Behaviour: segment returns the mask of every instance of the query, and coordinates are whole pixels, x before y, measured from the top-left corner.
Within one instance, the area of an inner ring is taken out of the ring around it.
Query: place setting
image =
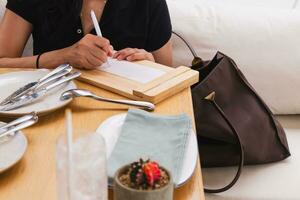
[[[60,96],[64,91],[77,88],[75,84],[72,80],[80,76],[81,73],[77,71],[72,72],[73,68],[69,65],[62,65],[51,71],[47,70],[23,71],[14,72],[2,74],[0,76],[1,81],[0,86],[1,91],[3,91],[0,95],[0,116],[9,117],[15,117],[24,115],[34,111],[39,115],[43,115],[56,110],[66,105],[71,102],[71,100],[61,101]]]
[[[28,142],[26,137],[22,131],[21,130],[30,126],[34,125],[38,121],[38,117],[35,112],[30,114],[26,115],[10,122],[8,123],[0,122],[0,173],[5,171],[7,170],[17,163],[23,156],[27,148]]]
[[[58,195],[59,199],[107,199],[108,196],[107,187],[113,190],[115,200],[147,200],[154,199],[169,200],[173,199],[173,194],[176,188],[181,188],[192,176],[196,168],[198,159],[198,149],[196,135],[192,127],[192,121],[186,114],[174,115],[163,115],[151,113],[140,109],[130,109],[125,113],[112,116],[101,123],[96,131],[90,131],[74,129],[72,123],[72,113],[68,108],[65,115],[66,123],[66,132],[60,136],[56,146],[56,167],[58,191]],[[96,190],[92,188],[99,188]]]
[[[117,169],[124,165],[139,159],[140,157],[158,161],[166,167],[173,170],[171,171],[178,176],[174,178],[174,187],[178,188],[186,183],[192,175],[196,167],[198,158],[198,149],[196,135],[190,124],[190,118],[183,114],[181,115],[168,116],[149,113],[141,110],[131,109],[126,113],[115,115],[107,119],[97,128],[96,133],[98,136],[103,138],[106,144],[107,157],[109,162],[109,166],[113,167],[109,171],[109,186],[113,187],[113,176]],[[176,165],[176,169],[171,166]],[[173,160],[177,160],[174,164]]]
[[[81,72],[74,70],[72,66],[66,64],[59,66],[52,71],[42,70],[12,72],[0,75],[1,80],[0,89],[6,92],[0,93],[0,117],[15,118],[6,124],[0,122],[0,173],[9,169],[20,161],[28,149],[28,141],[22,130],[38,123],[39,116],[43,116],[55,111],[67,105],[72,101],[79,98],[86,98],[96,101],[127,105],[129,106],[128,111],[110,117],[99,123],[98,128],[91,131],[73,129],[71,110],[66,109],[66,135],[62,134],[56,142],[56,171],[59,199],[80,199],[91,198],[108,199],[108,187],[114,192],[115,200],[148,199],[153,199],[171,200],[176,189],[185,185],[194,174],[198,160],[198,148],[196,135],[191,120],[186,114],[174,115],[164,115],[152,113],[156,107],[153,103],[146,101],[117,99],[100,96],[91,91],[77,87],[73,80],[80,77]],[[95,191],[93,187],[99,187]]]
[[[28,143],[22,130],[38,122],[38,116],[45,115],[65,106],[76,98],[88,98],[92,100],[126,105],[135,107],[127,112],[110,117],[103,121],[95,131],[76,130],[72,128],[71,110],[66,110],[66,136],[62,135],[57,143],[56,163],[57,167],[58,185],[64,184],[57,193],[63,199],[68,195],[73,195],[74,199],[84,196],[92,197],[101,194],[105,196],[107,187],[117,191],[125,185],[114,185],[120,180],[115,176],[121,169],[134,163],[143,166],[157,166],[161,177],[165,176],[164,181],[168,186],[168,200],[173,194],[173,190],[182,186],[191,178],[197,165],[198,155],[196,135],[192,127],[190,118],[186,114],[171,116],[161,115],[150,113],[156,109],[154,104],[146,101],[115,99],[99,96],[91,91],[75,87],[74,80],[82,74],[78,71],[74,71],[71,65],[61,65],[51,71],[47,70],[25,71],[13,72],[1,75],[0,89],[6,87],[5,92],[0,95],[0,116],[17,118],[9,123],[0,126],[0,155],[6,155],[0,157],[0,173],[9,169],[21,159],[26,151]],[[89,181],[93,186],[98,185],[105,189],[100,193],[86,189],[77,188],[77,184]],[[74,191],[66,191],[68,184]],[[164,179],[152,180],[157,184]],[[80,182],[76,184],[73,183],[74,179]],[[78,132],[84,133],[78,138]],[[93,177],[96,173],[99,177]],[[151,183],[148,187],[154,187]]]
[[[155,110],[155,105],[149,102],[141,101],[114,99],[99,96],[88,90],[79,89],[74,82],[74,79],[78,78],[82,73],[73,69],[73,67],[67,64],[63,64],[51,71],[49,70],[22,71],[5,73],[0,75],[0,90],[3,91],[0,95],[0,116],[8,119],[15,118],[8,123],[0,122],[0,173],[8,169],[19,161],[24,154],[27,148],[27,139],[21,130],[38,123],[38,116],[46,115],[69,104],[73,99],[81,97],[90,98],[94,100],[99,101],[121,104],[132,106],[146,110],[151,111]]]
[[[186,114],[172,115],[164,115],[153,113],[156,108],[155,104],[149,101],[138,100],[116,99],[97,95],[93,92],[76,86],[74,80],[81,77],[81,71],[75,70],[69,64],[63,64],[52,70],[40,70],[11,72],[0,75],[0,90],[5,92],[0,94],[0,116],[11,120],[6,124],[0,122],[0,173],[9,169],[20,161],[25,154],[28,147],[28,141],[22,130],[38,123],[39,116],[44,116],[66,106],[75,99],[86,98],[95,101],[126,105],[128,106],[128,111],[107,118],[98,122],[98,127],[94,130],[81,130],[73,129],[71,110],[67,109],[65,117],[66,121],[66,134],[61,134],[56,143],[56,170],[59,200],[65,199],[80,200],[88,198],[92,199],[97,198],[105,200],[108,196],[107,188],[111,188],[116,196],[115,200],[154,199],[171,200],[175,190],[186,184],[194,174],[198,160],[198,148],[196,134],[192,126],[192,120]],[[97,190],[93,189],[98,186]]]
[[[60,94],[67,90],[76,88],[76,86],[72,80],[78,77],[81,73],[77,71],[73,71],[73,67],[67,64],[64,64],[51,71],[49,70],[21,71],[5,73],[0,75],[0,90],[2,91],[0,95],[0,117],[9,119],[9,123],[0,122],[0,173],[9,169],[21,159],[25,153],[28,145],[27,139],[22,130],[35,124],[38,122],[38,116],[44,115],[54,111],[68,104],[72,100],[60,101]]]

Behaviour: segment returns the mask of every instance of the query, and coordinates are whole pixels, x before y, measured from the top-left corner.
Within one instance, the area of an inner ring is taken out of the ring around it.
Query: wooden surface
[[[192,70],[187,67],[181,67],[175,68],[169,67],[148,61],[140,61],[135,63],[152,68],[159,69],[166,73],[161,76],[148,83],[144,84],[115,75],[104,71],[96,70],[82,70],[82,74],[79,80],[86,82],[113,92],[122,95],[131,99],[149,101],[155,104],[189,87],[195,83],[199,81],[199,75],[198,71]]]
[[[23,131],[28,138],[29,146],[23,159],[11,169],[0,175],[0,200],[57,200],[56,194],[55,153],[55,147],[57,138],[64,133],[64,108],[47,116],[41,117],[39,122],[35,126],[28,128]],[[94,132],[101,122],[111,116],[127,111],[127,106],[98,102],[93,100],[81,98],[75,100],[68,106],[73,112],[74,128],[88,130]],[[170,114],[186,113],[193,119],[193,110],[190,89],[186,89],[170,98],[158,104],[155,113]],[[204,200],[201,170],[199,162],[197,168],[192,178],[183,186],[175,191],[175,200]],[[109,92],[80,82],[76,82],[79,88],[89,89],[97,94],[107,97],[118,98],[123,98],[118,95]],[[112,200],[112,191],[110,191],[110,199]],[[7,121],[7,119],[0,119],[3,121]]]

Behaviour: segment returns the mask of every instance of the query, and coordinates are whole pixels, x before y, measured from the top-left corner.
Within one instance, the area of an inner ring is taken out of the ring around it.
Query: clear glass
[[[108,196],[106,162],[106,156],[105,143],[103,139],[100,135],[93,133],[88,133],[83,131],[75,132],[71,153],[72,163],[69,167],[68,160],[69,160],[65,134],[58,139],[56,150],[56,164],[57,178],[58,200],[107,200]]]

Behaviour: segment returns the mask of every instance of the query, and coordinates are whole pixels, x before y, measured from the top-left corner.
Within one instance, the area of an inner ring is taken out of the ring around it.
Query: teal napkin
[[[141,158],[151,159],[151,160],[156,161],[162,166],[171,171],[175,182],[176,183],[181,174],[182,166],[188,139],[190,134],[191,125],[191,121],[188,116],[184,114],[175,116],[165,116],[153,114],[140,110],[129,110],[127,115],[119,137],[112,153],[108,159],[108,175],[110,179],[114,177],[114,175],[119,168],[132,162],[137,161]]]

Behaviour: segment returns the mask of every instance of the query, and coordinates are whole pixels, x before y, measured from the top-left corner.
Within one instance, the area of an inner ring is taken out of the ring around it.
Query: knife
[[[15,132],[20,130],[26,128],[34,124],[38,121],[38,116],[34,115],[33,114],[32,118],[26,121],[21,122],[23,123],[16,124],[16,126],[12,126],[12,127],[2,132],[0,132],[0,138],[10,135],[15,135],[13,134],[17,133]]]
[[[35,114],[37,113],[33,112],[29,114],[21,117],[13,121],[2,126],[0,126],[0,133],[6,131],[12,127],[24,122],[32,119],[37,115]]]
[[[59,73],[66,70],[70,72],[72,70],[72,66],[71,66],[67,64],[62,64],[64,65],[61,65],[49,73],[45,76],[39,79],[38,81],[32,82],[29,83],[24,86],[23,86],[14,92],[6,98],[1,102],[0,101],[0,106],[4,106],[6,104],[11,103],[12,100],[17,98],[25,94],[31,90],[33,90],[41,84],[50,82],[49,79],[50,78]]]
[[[69,68],[62,71],[52,76],[47,79],[46,79],[42,82],[38,84],[37,84],[31,88],[29,88],[25,91],[18,95],[13,98],[5,103],[4,105],[8,104],[9,103],[17,102],[21,96],[22,96],[28,93],[33,93],[43,86],[47,85],[47,84],[52,82],[70,73],[72,69],[72,66],[69,70]]]
[[[48,91],[62,84],[70,81],[80,76],[82,74],[78,71],[77,71],[66,76],[53,83],[48,86],[37,91],[31,92],[20,97],[19,97],[17,101],[13,102],[11,102],[3,106],[0,106],[0,111],[7,111],[15,109],[31,103],[39,99],[45,95]]]

